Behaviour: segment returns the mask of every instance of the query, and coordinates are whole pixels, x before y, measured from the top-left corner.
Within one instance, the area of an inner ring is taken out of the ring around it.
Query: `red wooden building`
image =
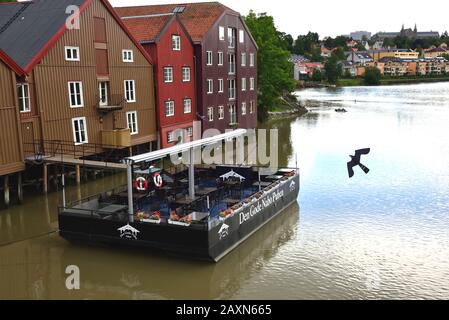
[[[157,110],[160,148],[165,148],[173,145],[180,140],[185,141],[190,140],[193,134],[193,123],[197,118],[196,113],[194,51],[192,40],[175,12],[164,15],[123,16],[122,20],[134,36],[151,56],[154,64]]]
[[[217,2],[174,4],[115,8],[121,17],[134,16],[157,16],[162,17],[176,14],[192,39],[194,50],[197,111],[202,123],[202,130],[213,128],[223,131],[232,128],[256,128],[257,121],[257,45],[243,19],[239,13]],[[142,22],[137,29],[145,31],[145,26]],[[134,36],[138,36],[138,32],[133,32]],[[162,64],[158,63],[158,67]]]

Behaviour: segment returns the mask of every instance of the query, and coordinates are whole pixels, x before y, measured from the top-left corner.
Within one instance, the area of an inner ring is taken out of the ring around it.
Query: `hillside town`
[[[353,32],[348,35],[340,36],[334,39],[326,38],[320,41],[316,36],[308,50],[302,50],[301,54],[296,53],[292,45],[292,54],[289,61],[294,64],[294,79],[300,81],[314,80],[319,81],[325,77],[326,70],[325,65],[333,56],[336,60],[338,67],[337,73],[343,78],[364,77],[366,68],[371,67],[377,68],[381,76],[386,77],[417,76],[438,76],[449,74],[449,52],[447,40],[449,40],[447,32],[441,35],[437,32],[432,31],[418,32],[416,25],[413,30],[403,28],[398,32],[378,32],[372,36],[370,32],[364,31]],[[302,39],[300,35],[297,41]]]

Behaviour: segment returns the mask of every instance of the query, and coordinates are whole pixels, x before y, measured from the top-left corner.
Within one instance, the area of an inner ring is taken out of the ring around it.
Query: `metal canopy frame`
[[[247,133],[247,129],[238,129],[211,137],[180,144],[172,147],[159,150],[143,154],[125,158],[124,161],[127,166],[127,177],[128,199],[128,206],[129,222],[134,222],[133,193],[133,165],[139,163],[153,161],[165,158],[166,156],[179,154],[183,152],[190,151],[189,179],[189,195],[191,199],[195,199],[194,180],[194,154],[193,150],[196,148],[200,148],[204,146],[212,145],[224,140],[236,138]]]

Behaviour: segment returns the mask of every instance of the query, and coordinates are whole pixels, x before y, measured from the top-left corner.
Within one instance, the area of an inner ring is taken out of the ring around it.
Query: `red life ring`
[[[162,188],[163,184],[163,180],[161,175],[157,172],[153,174],[153,181],[156,188],[158,189]]]
[[[144,191],[148,190],[148,180],[143,177],[138,177],[135,181],[135,188],[139,191]]]

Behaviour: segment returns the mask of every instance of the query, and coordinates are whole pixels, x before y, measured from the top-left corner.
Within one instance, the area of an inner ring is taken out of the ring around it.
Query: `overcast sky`
[[[245,15],[252,9],[256,12],[265,12],[275,17],[275,22],[280,31],[291,33],[296,39],[296,35],[306,33],[310,30],[319,33],[320,37],[348,34],[352,31],[365,30],[375,33],[379,31],[399,31],[402,25],[413,28],[416,22],[419,31],[436,31],[443,32],[449,29],[449,2],[445,0],[436,0],[425,2],[398,0],[381,0],[373,1],[347,0],[343,1],[333,0],[277,0],[273,1],[265,0],[220,0],[220,2]],[[180,3],[190,1],[150,0],[109,0],[115,6],[127,6],[151,4]],[[194,2],[203,2],[199,0]]]

